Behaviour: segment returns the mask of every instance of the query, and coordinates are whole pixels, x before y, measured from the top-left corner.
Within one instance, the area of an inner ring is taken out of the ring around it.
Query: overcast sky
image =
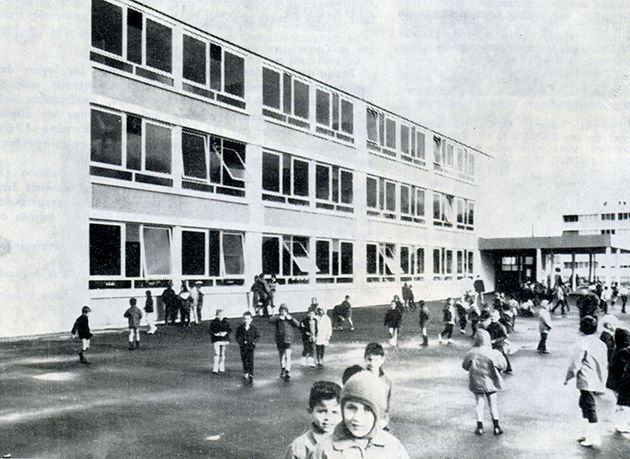
[[[477,220],[481,236],[531,235],[533,225],[536,235],[560,234],[561,213],[620,198],[630,199],[630,3],[626,1],[397,1],[393,0],[293,1],[215,0],[180,4],[179,16],[213,33],[357,95],[478,148],[493,156],[491,183],[484,186],[485,195],[479,209],[484,218]],[[210,23],[199,23],[196,7],[217,12]],[[156,6],[173,0],[154,0]]]

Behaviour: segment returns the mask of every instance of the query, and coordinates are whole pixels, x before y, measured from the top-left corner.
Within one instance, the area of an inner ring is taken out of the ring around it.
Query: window
[[[439,280],[441,279],[448,280],[453,273],[453,265],[454,261],[453,254],[453,250],[444,248],[434,248],[433,251],[433,268],[434,280]]]
[[[396,150],[396,122],[382,113],[368,107],[367,110],[367,124],[368,146],[375,147],[383,147],[390,150]],[[385,150],[384,152],[386,153],[395,155],[395,152]]]
[[[227,278],[242,278],[244,271],[244,233],[219,230],[187,230],[182,230],[182,246],[181,250],[182,272],[183,276],[193,277],[197,276]]]
[[[448,142],[447,144],[446,142],[446,149],[444,157],[444,161],[446,168],[451,169],[454,167],[454,147],[452,143]]]
[[[517,257],[513,256],[505,256],[501,258],[501,270],[504,271],[518,271]]]
[[[200,182],[211,184],[221,185],[225,187],[241,189],[245,189],[245,173],[246,147],[243,143],[214,135],[186,130],[182,130],[182,155],[184,174],[184,180],[188,182]]]
[[[424,272],[424,249],[415,247],[405,246],[400,246],[400,264],[402,273],[408,276],[406,280],[411,280],[412,276],[416,280],[422,279],[422,275]]]
[[[411,185],[400,185],[400,206],[401,220],[406,221],[411,221],[419,223],[424,223],[424,204],[425,194],[424,190]]]
[[[187,231],[182,231],[182,248],[181,253],[182,275],[207,275],[208,270],[206,252],[207,254],[207,242],[208,236],[206,231]]]
[[[171,154],[171,127],[157,122],[141,118],[135,115],[116,113],[93,108],[91,112],[91,161],[143,172],[152,172],[162,174],[171,174],[172,163]],[[122,147],[125,143],[127,151],[123,154]]]
[[[316,120],[317,124],[337,132],[342,132],[346,134],[353,135],[353,103],[335,93],[324,89],[316,88]],[[318,129],[318,132],[326,133],[326,130],[322,130]]]
[[[129,62],[161,71],[168,74],[172,74],[172,28],[148,16],[144,13],[130,8],[123,8],[102,0],[92,0],[92,47],[96,49],[116,56]],[[136,74],[172,84],[172,80],[155,78],[149,73],[141,72],[136,70]],[[99,59],[93,59],[99,62],[110,63]],[[116,63],[115,67],[125,69]],[[126,31],[122,29],[126,24]]]
[[[244,57],[228,50],[222,45],[183,33],[183,74],[184,80],[201,86],[205,89],[244,98],[245,81],[244,70]],[[224,102],[230,102],[223,98],[219,99]]]
[[[336,239],[318,239],[316,242],[316,263],[319,277],[317,282],[326,281],[335,281],[329,278],[332,276],[352,275],[353,270],[352,265],[352,243],[340,241]]]
[[[309,85],[286,72],[281,75],[280,72],[263,66],[262,76],[263,82],[263,105],[267,107],[282,111],[283,113],[307,120],[309,117]]]
[[[385,243],[368,243],[366,246],[366,265],[368,277],[368,282],[381,281],[395,281],[395,275],[404,273],[396,259],[396,248],[395,244]]]
[[[433,224],[436,226],[441,226],[452,227],[454,220],[454,212],[453,205],[454,197],[455,196],[433,191]]]
[[[309,197],[309,163],[305,161],[287,154],[274,153],[265,151],[263,154],[263,168],[262,173],[263,191],[292,197]],[[308,201],[300,200],[296,201],[292,199],[291,203],[295,204],[308,205]],[[277,200],[277,199],[264,194],[262,199]],[[286,202],[283,197],[282,202]]]
[[[474,269],[473,260],[474,252],[470,251],[467,252],[468,268],[468,272],[469,276],[472,276]]]
[[[104,224],[99,224],[91,223],[89,229],[89,245],[90,267],[90,276],[120,276],[122,273],[122,261],[121,243],[122,225]]]
[[[615,220],[615,213],[604,213],[602,214],[601,215],[601,219],[602,221],[606,221]]]
[[[262,243],[263,267],[264,274],[275,274],[279,276],[290,277],[306,277],[310,273],[319,273],[318,263],[309,255],[309,238],[307,237],[288,235],[279,236],[273,235],[264,235]],[[297,281],[303,283],[308,282],[308,278]]]
[[[396,206],[396,183],[392,181],[383,178],[367,177],[366,185],[367,199],[368,215],[381,215],[387,218],[395,218]]]
[[[456,203],[457,211],[457,228],[460,229],[474,230],[474,203],[459,197],[455,199]]]
[[[143,226],[142,236],[143,236],[143,272],[148,276],[165,276],[171,274],[171,230],[168,228],[151,227]]]
[[[434,161],[434,165],[436,169],[440,169],[444,166],[443,161],[443,155],[442,151],[444,147],[444,143],[441,137],[437,136],[433,136],[433,147]]]
[[[336,166],[321,164],[316,164],[315,168],[316,174],[316,181],[315,185],[316,191],[316,199],[318,200],[351,205],[353,202],[353,172],[342,169]]]

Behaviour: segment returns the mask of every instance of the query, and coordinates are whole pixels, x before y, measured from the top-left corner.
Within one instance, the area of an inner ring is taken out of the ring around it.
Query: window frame
[[[321,85],[314,84],[315,96],[315,125],[349,136],[354,137],[354,102],[338,93]],[[328,98],[328,124],[321,122],[318,118],[319,111],[318,98],[318,93],[324,93]],[[352,115],[352,129],[349,131],[343,128],[343,102],[350,103]],[[335,122],[334,120],[335,104],[337,105],[337,127],[334,126]]]
[[[264,81],[264,74],[265,70],[273,72],[279,75],[279,107],[267,105],[263,101],[262,106],[264,109],[271,110],[283,115],[289,116],[306,123],[310,125],[310,118],[313,108],[313,104],[311,100],[311,90],[313,83],[306,79],[286,69],[281,69],[264,62],[261,67],[262,68],[261,81]],[[295,92],[295,82],[296,80],[303,84],[307,87],[308,103],[308,112],[306,118],[295,114],[296,101]],[[290,96],[291,94],[290,112],[285,112],[285,74],[291,78]],[[264,82],[262,86],[264,87]]]
[[[116,222],[100,220],[89,220],[89,226],[94,225],[118,227],[120,230],[120,237],[119,246],[120,244],[119,259],[120,273],[117,275],[93,275],[88,271],[90,281],[91,280],[117,280],[126,279],[125,272],[126,274],[126,255],[125,251],[126,235],[126,222]],[[88,240],[88,263],[91,263],[91,246]],[[88,229],[88,235],[89,233],[89,227]],[[142,243],[141,245],[141,251],[142,249]]]

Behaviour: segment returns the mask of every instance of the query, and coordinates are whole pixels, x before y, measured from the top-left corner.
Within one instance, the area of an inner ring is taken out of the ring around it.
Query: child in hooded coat
[[[484,398],[487,399],[494,425],[493,432],[497,436],[503,433],[499,423],[497,392],[503,388],[503,379],[500,373],[507,368],[507,361],[501,352],[492,348],[490,335],[486,330],[480,329],[475,336],[474,346],[465,356],[462,365],[463,369],[469,371],[469,390],[475,394],[477,422],[476,435],[483,435]]]
[[[630,331],[621,328],[617,328],[614,335],[615,348],[609,368],[608,379],[607,377],[606,387],[614,391],[617,396],[616,423],[616,430],[621,433],[626,433],[630,432]]]

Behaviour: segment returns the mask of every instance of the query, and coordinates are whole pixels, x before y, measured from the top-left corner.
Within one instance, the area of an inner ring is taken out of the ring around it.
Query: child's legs
[[[84,338],[81,340],[82,344],[82,351],[84,352],[88,350],[90,346],[90,339],[86,339]]]
[[[226,355],[227,343],[222,341],[219,347],[219,371],[224,371],[225,367],[225,361]]]
[[[453,327],[454,328],[452,323],[450,323],[446,325],[447,333],[447,338],[450,339],[451,339],[453,331]]]
[[[303,342],[303,346],[302,357],[305,358],[310,355],[309,346],[310,344],[308,340],[304,338]]]
[[[592,392],[588,391],[580,390],[579,406],[582,411],[582,417],[588,420],[589,423],[597,423],[598,421],[596,410],[596,406],[595,399]]]
[[[486,395],[491,414],[493,420],[498,420],[499,418],[498,400],[498,396],[497,392],[487,393]]]
[[[289,346],[285,349],[284,356],[284,362],[285,360],[284,367],[288,373],[291,369],[291,360],[292,350]]]
[[[247,356],[247,367],[246,372],[253,376],[254,372],[254,354],[255,348],[248,348],[246,358]]]
[[[474,393],[475,396],[476,406],[475,408],[477,421],[479,423],[483,422],[484,408],[484,402],[485,394]]]
[[[321,363],[322,359],[323,361],[325,350],[325,346],[323,345],[317,345],[316,347],[317,361]]]
[[[128,341],[131,343],[135,342],[134,341],[135,329],[133,328],[129,328]]]
[[[213,363],[213,372],[217,372],[219,369],[220,352],[221,344],[220,342],[214,342],[213,345],[214,356]]]
[[[243,368],[243,372],[245,373],[249,373],[248,368],[248,350],[245,346],[241,346],[240,349],[240,354],[242,362]]]

